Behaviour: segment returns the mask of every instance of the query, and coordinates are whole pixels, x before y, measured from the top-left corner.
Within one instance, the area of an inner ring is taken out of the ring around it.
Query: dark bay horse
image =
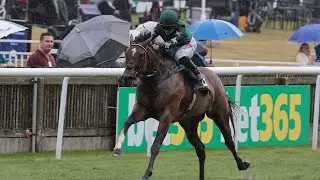
[[[229,125],[229,117],[233,125],[233,118],[231,106],[231,102],[227,96],[223,85],[219,77],[212,71],[206,68],[198,68],[206,79],[209,90],[202,90],[194,93],[190,82],[191,78],[187,74],[187,73],[176,66],[176,62],[169,60],[158,55],[158,51],[154,51],[148,40],[142,43],[132,44],[127,50],[125,54],[126,58],[126,68],[121,78],[122,84],[126,86],[130,86],[134,80],[137,80],[137,100],[131,113],[127,119],[122,130],[117,139],[113,155],[118,156],[123,154],[122,147],[127,131],[132,124],[152,118],[157,119],[159,123],[155,139],[151,149],[151,155],[148,166],[141,180],[147,180],[151,177],[154,163],[167,132],[171,123],[178,122],[185,131],[188,140],[194,147],[199,160],[199,170],[200,172],[199,179],[204,180],[205,147],[199,137],[197,132],[198,124],[206,115],[216,123],[225,139],[225,144],[232,153],[239,170],[246,170],[251,164],[247,161],[243,161],[237,154],[231,134],[231,129]]]

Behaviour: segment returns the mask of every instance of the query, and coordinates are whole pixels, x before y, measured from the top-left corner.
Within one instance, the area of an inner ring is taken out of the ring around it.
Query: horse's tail
[[[234,120],[234,112],[232,108],[232,107],[234,108],[238,108],[238,107],[235,103],[235,102],[231,100],[229,96],[227,96],[228,104],[229,104],[230,112],[229,116],[232,124],[234,133],[234,137],[235,137],[235,133],[236,133],[235,129]]]

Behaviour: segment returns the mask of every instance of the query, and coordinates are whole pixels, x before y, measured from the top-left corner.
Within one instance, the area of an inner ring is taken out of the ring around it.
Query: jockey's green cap
[[[171,10],[166,10],[162,12],[160,16],[160,25],[163,26],[175,26],[177,24],[178,20],[177,13],[175,11]]]

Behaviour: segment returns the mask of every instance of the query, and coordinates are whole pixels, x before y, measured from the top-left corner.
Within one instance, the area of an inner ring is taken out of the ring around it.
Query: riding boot
[[[195,92],[200,89],[206,89],[207,87],[207,86],[198,69],[196,65],[192,62],[190,58],[186,57],[181,57],[183,58],[179,59],[179,63],[183,64],[186,68],[191,70],[194,74],[196,78],[196,82],[197,81],[194,87],[194,90]]]

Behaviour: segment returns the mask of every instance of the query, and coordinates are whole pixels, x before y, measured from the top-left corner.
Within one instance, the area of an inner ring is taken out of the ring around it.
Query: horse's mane
[[[173,58],[164,53],[166,52],[162,52],[159,50],[155,50],[152,45],[152,42],[147,40],[141,43],[141,45],[145,45],[144,46],[147,50],[148,54],[149,53],[151,53],[151,55],[149,54],[149,57],[152,55],[153,56],[157,59],[152,59],[152,61],[158,61],[159,65],[158,63],[159,67],[157,68],[164,68],[168,70],[173,66],[177,64],[175,62]]]
[[[140,42],[133,41],[132,44],[138,44],[146,48],[148,53],[148,50],[152,52],[152,54],[158,58],[158,60],[160,60],[165,61],[170,59],[166,59],[168,58],[162,56],[160,51],[159,50],[155,50],[152,45],[152,43],[153,43],[151,38],[148,39],[144,41]]]

